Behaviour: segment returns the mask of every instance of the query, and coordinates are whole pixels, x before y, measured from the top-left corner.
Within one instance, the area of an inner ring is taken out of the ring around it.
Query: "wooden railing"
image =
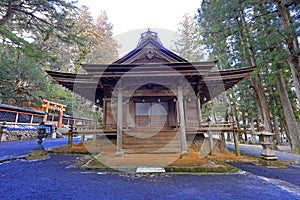
[[[69,127],[69,131],[63,135],[68,135],[68,147],[72,147],[72,145],[73,137],[77,135],[81,136],[81,143],[83,143],[86,135],[93,135],[93,139],[92,144],[95,145],[96,145],[97,140],[97,136],[102,135],[116,135],[116,132],[109,130],[107,130],[103,129],[103,126],[99,124],[95,124],[91,125],[70,125]]]

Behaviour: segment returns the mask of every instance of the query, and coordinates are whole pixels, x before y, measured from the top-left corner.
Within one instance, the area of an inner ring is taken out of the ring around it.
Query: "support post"
[[[236,156],[240,156],[240,150],[239,143],[238,132],[234,131],[233,132],[234,142],[235,148],[235,152]]]
[[[122,121],[123,117],[122,115],[123,99],[122,88],[119,87],[117,90],[117,140],[116,153],[116,157],[121,157],[123,156],[122,145]]]
[[[102,122],[104,130],[106,127],[106,119],[107,105],[108,102],[107,99],[103,99],[103,122]]]
[[[213,155],[214,155],[213,148],[214,150],[213,136],[213,132],[209,131],[208,133],[209,137],[209,139],[210,153],[208,154]]]
[[[73,127],[74,129],[73,124],[71,124],[69,128],[70,128],[68,132],[68,148],[71,148],[72,147],[73,137]]]
[[[179,121],[179,111],[178,100],[177,100],[175,105],[176,107],[176,131],[178,131],[180,119]]]
[[[30,118],[30,127],[32,127],[33,119],[34,115],[32,114]]]
[[[81,136],[80,143],[83,144],[84,144],[85,139],[85,135],[83,133]]]
[[[18,122],[19,113],[17,112],[15,117],[14,126],[15,128]]]
[[[62,119],[63,117],[63,108],[61,105],[59,115],[58,127],[63,127]],[[74,122],[74,124],[75,124],[75,123]]]
[[[198,121],[199,124],[202,123],[202,119],[201,104],[201,100],[199,96],[197,98],[197,107]]]
[[[220,151],[222,153],[228,153],[228,150],[226,146],[225,135],[225,134],[222,130],[221,134],[221,138]]]
[[[125,117],[126,123],[125,121],[126,126],[127,131],[129,127],[129,119],[128,121],[129,111],[128,107],[129,105],[129,100],[126,100],[125,103],[125,111],[124,116],[127,116]]]
[[[92,146],[96,147],[97,143],[97,133],[96,133],[94,134],[93,135],[92,142]]]
[[[49,105],[50,107],[49,102],[45,102],[45,105],[43,105],[43,111],[46,113],[43,117],[43,122],[46,122],[47,120],[47,118],[49,110]]]
[[[185,125],[184,105],[183,100],[183,90],[181,86],[178,86],[177,89],[178,89],[177,93],[178,97],[177,96],[178,100],[179,116],[180,126],[181,144],[181,155],[188,155],[187,146],[186,134]]]

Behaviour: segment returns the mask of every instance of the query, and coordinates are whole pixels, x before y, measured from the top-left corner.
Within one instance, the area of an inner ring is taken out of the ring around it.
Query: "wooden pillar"
[[[106,119],[107,105],[108,102],[106,98],[104,98],[103,101],[103,118],[102,122],[104,130],[106,127]]]
[[[187,107],[187,100],[183,100],[183,106],[184,104],[183,111],[184,115],[185,127],[188,121],[186,113]]]
[[[178,99],[176,102],[176,106],[175,104],[176,108],[176,131],[178,131],[180,119],[179,121],[179,112]]]
[[[73,137],[73,132],[74,126],[72,125],[70,125],[68,133],[68,148],[71,148],[72,147]]]
[[[122,88],[118,88],[117,91],[117,140],[116,153],[116,157],[121,157],[123,156],[122,145],[122,122],[123,118],[122,114],[123,100]]]
[[[178,86],[178,92],[177,90],[178,99],[179,117],[180,128],[181,142],[181,155],[188,155],[187,146],[186,134],[185,125],[184,105],[183,100],[183,90],[181,86]]]
[[[17,111],[16,114],[14,124],[14,126],[15,128],[18,122],[18,118],[19,114]]]
[[[199,96],[197,98],[197,112],[198,116],[197,114],[198,118],[198,123],[202,123],[202,119],[201,104],[201,100]]]
[[[83,133],[81,136],[80,143],[83,144],[84,144],[85,139],[85,135]]]
[[[30,120],[30,127],[32,127],[33,121],[33,119],[34,115],[32,113]]]
[[[45,104],[43,106],[43,110],[45,113],[44,117],[43,118],[43,122],[46,122],[47,120],[47,118],[49,110],[49,105],[50,107],[49,102],[45,102]]]
[[[93,134],[92,142],[92,146],[96,147],[97,145],[97,134],[95,134],[97,133]]]
[[[63,117],[63,108],[61,105],[60,110],[59,117],[58,126],[59,127],[63,127],[62,119]],[[74,122],[74,124],[75,124],[75,123]]]
[[[129,114],[129,107],[128,109],[129,105],[129,100],[126,100],[125,103],[125,111],[124,116],[127,116],[125,118],[126,122],[125,120],[126,129],[128,130],[129,126],[129,122],[128,118]]]
[[[208,131],[209,139],[210,153],[208,154],[213,155],[214,155],[213,148],[214,150],[214,146],[213,137],[214,133],[210,131]]]
[[[222,153],[227,153],[228,151],[226,146],[225,135],[225,134],[222,130],[221,134],[221,138],[220,151]]]

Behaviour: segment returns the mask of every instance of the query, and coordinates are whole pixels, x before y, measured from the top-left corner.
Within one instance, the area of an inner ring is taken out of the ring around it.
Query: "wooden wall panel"
[[[116,120],[113,115],[113,109],[116,112],[116,110],[117,103],[111,103],[111,101],[106,101],[105,104],[106,107],[105,112],[106,110],[105,116],[106,114],[105,120],[107,120],[103,123],[105,123],[105,127],[116,127]],[[115,112],[115,116],[116,114]]]
[[[171,126],[175,126],[173,127],[177,126],[177,121],[176,112],[177,114],[176,109],[176,102],[170,101],[169,102],[169,115],[168,117],[169,121],[169,125]]]
[[[197,104],[196,100],[191,100],[190,102],[186,100],[185,103],[185,107],[186,111],[185,109],[186,121],[186,125],[195,124],[197,124],[198,120],[197,113]]]

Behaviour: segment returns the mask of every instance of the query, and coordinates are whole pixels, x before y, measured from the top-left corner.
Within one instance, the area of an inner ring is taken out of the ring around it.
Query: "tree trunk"
[[[276,145],[281,145],[281,141],[279,129],[279,124],[277,116],[274,115],[274,129],[276,141]]]
[[[239,118],[237,110],[236,101],[235,95],[235,91],[234,91],[230,94],[232,94],[232,99],[228,99],[231,100],[229,101],[233,103],[232,106],[233,111],[233,115],[231,115],[235,118],[232,119],[234,124],[236,125],[238,129],[240,129]]]
[[[263,89],[261,85],[261,79],[259,74],[257,73],[256,75],[251,78],[253,86],[255,98],[256,102],[258,106],[258,109],[262,118],[265,127],[265,131],[272,132],[271,119],[270,121],[269,111]],[[247,24],[245,21],[244,14],[241,10],[240,16],[242,20],[241,22],[236,17],[236,20],[237,24],[241,27],[241,31],[239,33],[239,37],[241,41],[243,48],[244,59],[247,64],[251,64],[253,66],[257,66],[257,64],[254,52],[252,47],[249,41],[250,39]],[[248,50],[248,57],[246,53]]]
[[[251,110],[249,110],[249,117],[250,115],[249,122],[250,120],[249,124],[250,122],[251,137],[251,142],[252,144],[256,144],[256,139],[255,128],[254,123],[253,114]]]
[[[268,108],[265,96],[264,91],[260,83],[260,76],[258,73],[257,75],[252,77],[252,82],[255,96],[256,102],[257,100],[258,109],[261,115],[264,125],[265,131],[272,132],[272,128],[271,123],[269,112],[269,108]]]
[[[285,0],[280,0],[276,2],[277,10],[277,11],[280,22],[281,27],[285,35],[284,39],[286,43],[289,54],[288,62],[289,64],[292,75],[292,77],[295,88],[296,95],[298,100],[298,104],[300,104],[300,63],[299,44],[297,39],[296,32],[295,30],[291,30],[292,25],[289,12],[285,4]]]
[[[242,127],[245,132],[244,133],[245,142],[246,142],[248,141],[246,129],[246,109],[244,108],[241,109],[242,113],[241,115],[242,119]],[[240,97],[242,102],[246,101],[245,100],[244,95],[245,95],[243,90],[242,92],[241,90],[241,95]]]
[[[232,107],[231,103],[230,98],[229,98],[227,93],[224,93],[224,96],[225,100],[228,104],[228,106],[226,112],[227,112],[226,115],[226,122],[230,123],[234,120],[230,119],[232,118]],[[227,136],[227,141],[231,142],[232,141],[231,136],[231,135],[228,131]]]
[[[296,153],[300,153],[300,128],[296,120],[295,116],[293,112],[292,106],[290,102],[286,88],[286,85],[283,78],[282,72],[280,69],[278,72],[277,86],[280,96],[284,113],[286,120],[287,128],[289,132],[290,136],[290,143],[292,151],[292,152]]]

